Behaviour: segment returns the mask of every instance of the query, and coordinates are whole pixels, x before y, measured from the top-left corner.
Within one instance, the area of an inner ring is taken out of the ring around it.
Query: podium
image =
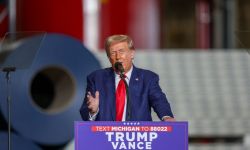
[[[87,149],[96,150],[101,150],[99,149],[108,150],[124,149],[137,150],[173,150],[188,150],[188,122],[98,122],[90,122],[76,121],[75,124],[75,150],[89,150]]]

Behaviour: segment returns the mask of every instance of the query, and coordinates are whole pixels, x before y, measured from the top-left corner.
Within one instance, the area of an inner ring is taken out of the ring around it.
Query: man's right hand
[[[96,91],[95,94],[94,98],[89,91],[87,94],[87,105],[90,113],[93,114],[97,113],[99,106],[99,91]]]

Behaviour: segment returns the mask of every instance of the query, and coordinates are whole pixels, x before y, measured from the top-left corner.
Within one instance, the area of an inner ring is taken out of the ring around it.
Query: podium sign
[[[135,150],[182,150],[188,150],[188,122],[85,122],[81,122],[75,122],[75,150],[101,150],[99,149],[108,150],[124,149]]]

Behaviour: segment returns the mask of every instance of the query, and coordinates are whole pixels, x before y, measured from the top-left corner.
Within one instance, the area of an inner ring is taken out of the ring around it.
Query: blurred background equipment
[[[15,134],[12,134],[12,141],[13,141],[12,145],[12,149],[15,150],[19,149],[20,150],[42,150],[42,148],[41,148],[31,141],[19,136]],[[8,141],[7,142],[8,137],[8,133],[6,132],[0,132],[0,146],[1,150],[6,150],[8,149],[7,145]]]
[[[5,31],[9,31],[13,32],[20,31],[40,31],[53,32],[65,34],[72,36],[82,41],[91,50],[96,51],[103,48],[103,42],[108,35],[115,34],[129,34],[134,40],[137,48],[144,49],[164,49],[173,48],[181,50],[189,49],[206,50],[221,48],[229,49],[238,48],[243,48],[238,41],[235,34],[241,31],[249,31],[250,22],[249,13],[250,2],[247,0],[191,0],[187,1],[183,0],[139,0],[135,1],[131,0],[124,1],[108,0],[76,0],[72,2],[65,0],[39,0],[35,1],[31,0],[11,0],[7,7],[7,0],[0,0],[0,11],[3,10],[0,16],[0,30],[4,36]],[[249,43],[246,35],[238,34],[239,38],[245,43]]]
[[[0,70],[5,73],[6,83],[6,91],[7,111],[8,135],[8,150],[12,150],[11,145],[12,145],[11,140],[11,111],[12,113],[11,106],[12,102],[11,97],[11,74],[15,72],[18,69],[27,69],[31,66],[36,54],[36,53],[39,49],[41,42],[44,38],[44,34],[40,33],[42,35],[38,36],[41,38],[36,38],[36,41],[30,43],[25,46],[21,44],[21,40],[25,40],[25,36],[27,36],[28,35],[20,34],[13,34],[7,33],[9,34],[6,34],[0,46]]]
[[[79,108],[83,100],[84,90],[86,86],[85,79],[87,74],[101,67],[95,57],[78,41],[68,36],[56,34],[47,34],[46,36],[42,35],[38,36],[32,36],[26,39],[21,39],[21,41],[17,41],[18,45],[9,59],[24,61],[22,56],[29,52],[32,44],[37,42],[37,40],[43,39],[38,52],[35,58],[35,61],[30,68],[25,68],[17,69],[15,73],[12,74],[11,87],[12,99],[11,106],[12,114],[11,119],[13,131],[23,137],[41,145],[53,145],[53,146],[66,144],[68,142],[74,137],[74,121],[80,120]],[[6,83],[4,74],[0,74],[1,85],[0,89],[1,107],[1,111],[5,120],[7,120],[7,101],[3,100],[6,98]]]

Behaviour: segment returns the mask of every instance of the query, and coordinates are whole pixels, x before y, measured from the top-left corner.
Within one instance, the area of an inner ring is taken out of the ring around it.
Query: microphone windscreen
[[[123,66],[121,62],[116,62],[115,65],[114,65],[116,70],[122,73],[124,72],[124,70]]]

